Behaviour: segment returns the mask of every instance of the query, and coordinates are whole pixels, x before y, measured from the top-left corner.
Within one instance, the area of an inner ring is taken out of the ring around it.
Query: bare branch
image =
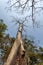
[[[40,12],[40,10],[43,10],[43,6],[39,6],[37,7],[37,4],[43,2],[43,0],[38,0],[38,1],[37,0],[27,0],[24,3],[21,3],[22,0],[17,0],[9,6],[9,8],[12,8],[14,6],[15,8],[18,8],[18,11],[20,9],[22,10],[22,12],[25,11],[25,9],[28,7],[28,8],[31,8],[31,14],[30,14],[31,16],[28,15],[25,18],[26,21],[27,21],[27,17],[31,17],[32,18],[33,24],[34,25],[35,22],[34,15],[39,11]],[[11,0],[7,2],[11,2]],[[28,5],[29,4],[31,3],[31,5]],[[28,10],[29,13],[30,9]],[[38,11],[37,11],[38,8]],[[29,2],[31,2],[29,3]],[[27,6],[28,5],[28,6]]]
[[[14,6],[16,4],[20,2],[18,1],[17,1],[11,5],[10,8]]]

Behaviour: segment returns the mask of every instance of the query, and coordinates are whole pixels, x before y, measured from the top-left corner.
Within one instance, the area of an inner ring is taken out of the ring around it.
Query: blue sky
[[[11,20],[12,20],[11,16],[15,16],[17,18],[18,16],[18,18],[22,18],[26,16],[27,14],[28,16],[28,12],[26,12],[26,13],[22,15],[23,14],[19,14],[19,17],[18,14],[14,12],[7,12],[7,8],[6,10],[5,8],[7,4],[6,5],[7,0],[0,0],[0,19],[3,19],[5,23],[6,23],[8,27],[8,31],[5,33],[9,33],[11,37],[12,35],[13,37],[16,36],[18,25],[14,25],[14,21],[12,24]],[[25,27],[26,32],[22,33],[25,34],[27,34],[28,38],[30,35],[31,39],[33,37],[36,42],[36,45],[42,46],[43,48],[43,10],[40,14],[40,16],[37,15],[36,17],[38,22],[39,20],[40,22],[40,26],[39,24],[40,28],[35,27],[33,30],[32,23],[32,22],[27,23],[27,22],[24,24],[28,25],[28,28]],[[41,42],[38,42],[39,41]]]

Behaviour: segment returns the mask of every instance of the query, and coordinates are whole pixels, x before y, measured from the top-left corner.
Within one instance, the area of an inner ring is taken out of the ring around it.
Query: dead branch
[[[23,12],[24,10],[25,9],[27,4],[29,4],[29,1],[31,2],[31,5],[27,7],[29,8],[30,6],[32,13],[30,14],[32,15],[31,18],[32,16],[33,25],[35,21],[34,16],[36,13],[35,11],[38,9],[38,10],[40,13],[39,9],[42,10],[43,10],[43,6],[39,7],[40,6],[37,7],[37,3],[41,2],[39,3],[43,2],[43,0],[37,0],[39,1],[33,0],[27,0],[23,3],[22,2],[21,4],[22,0],[17,0],[13,3],[11,3],[13,4],[8,7],[10,8],[14,7],[12,6],[18,7],[19,10],[21,8]],[[12,2],[12,0],[11,0],[7,2]],[[16,6],[16,4],[17,4],[17,5]],[[30,10],[29,9],[29,11],[30,11]]]

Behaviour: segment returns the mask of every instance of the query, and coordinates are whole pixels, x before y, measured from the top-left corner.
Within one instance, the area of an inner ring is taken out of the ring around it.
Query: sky
[[[8,27],[7,29],[9,29],[5,32],[10,34],[10,36],[15,37],[16,37],[18,26],[19,25],[15,25],[13,21],[12,23],[12,19],[11,16],[14,16],[19,19],[20,18],[21,19],[25,17],[27,14],[28,16],[28,11],[27,11],[23,14],[19,14],[21,13],[17,14],[17,13],[13,11],[14,12],[10,11],[7,11],[7,9],[5,9],[7,5],[7,1],[9,0],[0,0],[0,19],[3,19],[5,23]],[[29,20],[29,23],[27,22],[24,23],[27,25],[28,25],[28,27],[24,27],[25,31],[24,33],[23,31],[24,36],[26,34],[29,39],[29,37],[33,39],[34,39],[37,46],[39,46],[43,47],[43,10],[38,17],[38,14],[36,17],[39,24],[39,28],[36,27],[36,25],[33,29],[32,22],[30,22],[32,20]],[[39,22],[40,20],[40,24]],[[19,16],[18,17],[18,15],[19,15]]]

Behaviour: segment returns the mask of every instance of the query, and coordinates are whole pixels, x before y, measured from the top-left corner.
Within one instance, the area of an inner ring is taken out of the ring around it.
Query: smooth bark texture
[[[14,43],[10,53],[5,63],[3,64],[6,65],[14,65],[15,59],[17,55],[18,50],[19,50],[21,55],[22,55],[25,50],[23,45],[22,34],[23,28],[23,24],[20,24],[18,30],[15,42]],[[20,47],[20,51],[19,49]]]

